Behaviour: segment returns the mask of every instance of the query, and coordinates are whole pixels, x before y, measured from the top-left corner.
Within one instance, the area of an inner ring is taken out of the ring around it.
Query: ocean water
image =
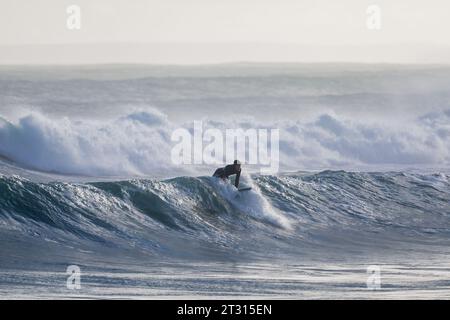
[[[450,79],[450,69],[444,67],[365,65],[237,65],[184,67],[124,66],[58,67],[0,67],[0,297],[8,299],[25,298],[195,298],[382,299],[405,298],[450,298],[450,91],[447,84]],[[251,191],[239,192],[231,185],[212,179],[213,165],[174,165],[170,157],[172,132],[177,128],[192,128],[192,122],[201,120],[206,128],[275,128],[280,130],[280,172],[272,175],[261,175],[258,166],[244,164],[243,184],[252,187]],[[79,289],[69,289],[67,267],[75,265],[81,272]],[[379,287],[374,291],[368,286],[374,266],[379,272]]]

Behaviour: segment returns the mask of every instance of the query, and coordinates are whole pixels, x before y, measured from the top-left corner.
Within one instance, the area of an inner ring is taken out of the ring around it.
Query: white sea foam
[[[179,126],[171,122],[164,113],[154,108],[146,108],[141,110],[131,111],[111,120],[80,120],[67,117],[61,118],[52,118],[42,113],[32,112],[13,121],[0,118],[0,156],[5,157],[25,166],[39,170],[73,174],[97,176],[128,175],[172,176],[183,174],[209,174],[213,168],[201,166],[178,166],[171,163],[170,153],[174,143],[170,138],[172,131]],[[206,128],[216,128],[223,130],[230,128],[280,128],[280,165],[282,170],[317,169],[335,167],[350,169],[358,167],[379,168],[392,166],[435,167],[450,167],[450,112],[442,112],[439,119],[436,114],[420,117],[416,121],[404,123],[400,126],[391,126],[347,119],[331,113],[322,114],[312,121],[288,121],[260,122],[250,119],[223,121],[205,119],[204,124]],[[193,123],[184,123],[185,128],[191,129]]]
[[[125,115],[113,121],[96,121],[92,120],[80,121],[67,118],[57,119],[51,119],[39,113],[33,112],[15,122],[10,122],[3,120],[0,124],[0,154],[25,166],[40,170],[71,174],[95,175],[133,175],[157,173],[168,173],[170,165],[166,156],[170,151],[169,125],[165,116],[156,110],[147,110],[143,112],[137,112]]]
[[[253,188],[249,191],[240,192],[231,184],[217,179],[216,184],[217,188],[222,196],[235,206],[239,211],[245,214],[249,214],[253,217],[260,220],[264,220],[274,224],[287,230],[292,230],[292,223],[284,216],[276,212],[276,211],[269,202],[262,194],[258,186],[253,181],[251,177],[246,173],[241,174],[241,185]]]

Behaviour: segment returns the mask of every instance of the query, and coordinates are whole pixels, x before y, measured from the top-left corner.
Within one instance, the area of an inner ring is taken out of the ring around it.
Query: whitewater
[[[319,65],[238,65],[204,67],[107,66],[89,67],[1,67],[0,75],[0,297],[5,298],[301,298],[450,298],[449,276],[450,210],[450,92],[447,87],[450,72],[448,68],[393,66]],[[231,185],[211,177],[214,166],[173,164],[170,157],[172,131],[181,127],[191,131],[194,120],[201,120],[206,128],[276,128],[280,130],[280,173],[272,175],[261,175],[257,166],[243,165],[242,185],[253,187],[251,191],[239,192]],[[67,266],[77,265],[81,271],[81,289],[67,289]],[[367,288],[368,268],[377,265],[381,271],[381,289],[373,291]]]

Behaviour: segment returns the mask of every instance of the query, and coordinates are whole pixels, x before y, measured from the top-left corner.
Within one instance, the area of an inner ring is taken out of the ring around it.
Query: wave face
[[[244,177],[244,183],[253,187],[251,191],[239,192],[229,185],[208,177],[182,177],[166,180],[136,180],[113,182],[76,183],[54,182],[40,183],[14,176],[0,178],[0,240],[9,244],[15,236],[29,241],[14,249],[16,256],[25,247],[42,241],[81,251],[88,247],[95,252],[122,250],[139,253],[150,257],[194,259],[224,259],[286,257],[294,259],[343,257],[377,252],[398,254],[414,248],[414,255],[446,250],[450,241],[450,176],[442,174],[426,175],[398,173],[352,173],[341,171],[326,171],[314,174],[309,173],[275,176],[262,176]]]

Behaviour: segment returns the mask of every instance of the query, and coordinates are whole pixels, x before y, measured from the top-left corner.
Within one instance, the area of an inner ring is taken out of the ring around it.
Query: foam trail
[[[259,220],[268,221],[275,225],[288,230],[292,230],[292,222],[282,215],[276,212],[276,211],[262,193],[259,187],[253,181],[251,177],[248,173],[245,172],[241,174],[241,180],[239,184],[251,187],[251,191],[240,192],[231,184],[227,182],[223,182],[219,179],[216,180],[216,184],[221,194],[233,204],[237,209],[245,214],[248,214]]]

